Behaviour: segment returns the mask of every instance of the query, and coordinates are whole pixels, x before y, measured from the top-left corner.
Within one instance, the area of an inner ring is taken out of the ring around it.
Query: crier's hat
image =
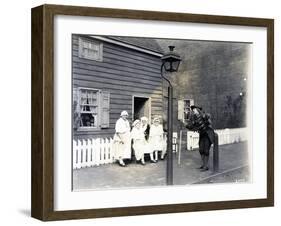
[[[196,108],[200,110],[202,110],[202,107],[197,106],[193,105],[190,107],[192,111],[194,109]]]

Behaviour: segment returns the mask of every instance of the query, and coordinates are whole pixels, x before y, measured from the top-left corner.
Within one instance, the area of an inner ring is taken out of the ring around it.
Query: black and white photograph
[[[32,9],[32,156],[31,160],[32,192],[32,216],[43,221],[56,220],[115,217],[265,207],[274,207],[274,19],[236,16],[183,13],[168,11],[154,11],[45,4]]]
[[[140,188],[160,186],[186,186],[228,183],[251,183],[252,179],[252,152],[250,142],[251,132],[249,119],[252,71],[251,65],[252,53],[251,43],[241,42],[195,40],[137,37],[88,35],[82,34],[72,34],[72,139],[72,191]]]

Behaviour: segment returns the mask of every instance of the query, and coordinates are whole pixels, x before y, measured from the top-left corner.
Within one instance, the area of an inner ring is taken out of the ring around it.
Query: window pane
[[[97,90],[85,89],[80,89],[80,102],[79,111],[81,119],[81,123],[80,127],[98,127],[98,115],[97,96]]]
[[[97,127],[97,124],[96,115],[86,113],[82,113],[81,116],[82,123],[83,125],[81,126],[86,127]]]
[[[83,41],[83,48],[84,48],[88,49],[90,44],[89,42],[85,41]]]
[[[84,56],[87,57],[88,57],[89,51],[88,53],[88,49],[84,48],[83,51]]]
[[[80,57],[82,57],[93,60],[101,60],[102,56],[102,48],[101,44],[92,42],[87,40],[81,40],[81,52]]]
[[[99,45],[94,45],[92,49],[95,51],[99,51]]]
[[[190,103],[192,102],[191,99],[187,99],[189,100],[184,100],[184,109],[185,107],[184,114],[184,119],[187,120],[188,119],[190,115],[190,111],[191,109],[190,108],[192,104]]]
[[[97,107],[93,106],[90,106],[90,109],[91,113],[97,114]]]

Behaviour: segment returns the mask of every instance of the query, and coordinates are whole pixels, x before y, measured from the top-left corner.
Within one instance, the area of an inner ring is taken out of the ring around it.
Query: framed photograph
[[[56,220],[123,216],[270,206],[274,206],[274,19],[268,19],[144,11],[52,5],[43,5],[32,9],[32,216],[43,221]]]

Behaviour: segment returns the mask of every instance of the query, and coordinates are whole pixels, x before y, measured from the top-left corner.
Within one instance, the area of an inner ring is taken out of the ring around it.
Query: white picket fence
[[[102,165],[112,163],[114,162],[113,147],[113,138],[97,138],[95,139],[91,139],[73,140],[73,169],[77,169]],[[219,138],[219,145],[228,144],[239,142],[247,140],[247,132],[246,128],[234,128],[236,129],[231,129],[215,130],[218,134]],[[187,150],[192,150],[199,147],[199,134],[195,132],[187,131]],[[177,152],[180,146],[179,142],[178,135],[175,131],[173,134],[173,151]],[[165,139],[166,142],[166,136]]]
[[[235,143],[245,141],[247,140],[247,128],[232,128],[234,129],[229,129],[215,130],[219,137],[219,145]],[[199,147],[199,134],[195,132],[189,131],[187,133],[187,150],[192,150]]]
[[[77,140],[73,140],[73,169],[78,169],[86,167],[98,166],[104,164],[106,164],[114,162],[114,158],[112,148],[113,142],[112,138],[96,138],[98,139]]]
[[[114,162],[113,145],[113,139],[111,138],[97,138],[95,139],[91,139],[73,140],[73,169],[79,169],[81,168],[97,166]],[[177,133],[173,132],[173,151],[176,152],[178,151],[178,142]],[[165,133],[164,139],[164,143],[166,143],[167,139]],[[166,152],[167,145],[163,145],[163,148]]]

